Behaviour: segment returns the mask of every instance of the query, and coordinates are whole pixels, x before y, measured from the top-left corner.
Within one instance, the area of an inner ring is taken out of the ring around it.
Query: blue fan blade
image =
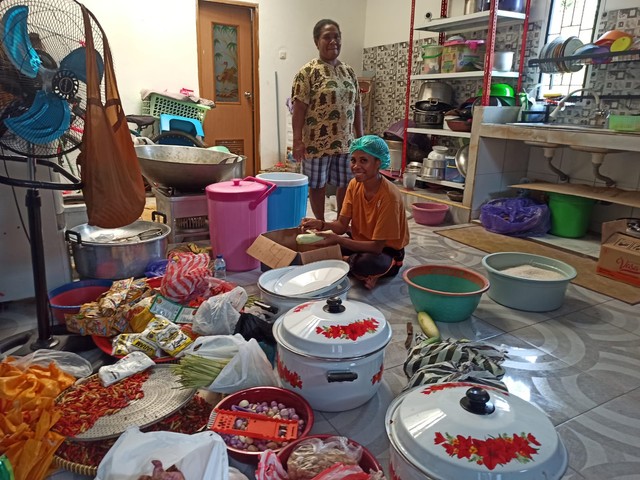
[[[3,16],[1,23],[2,39],[2,46],[9,59],[13,64],[21,73],[29,78],[35,78],[40,68],[41,61],[37,53],[33,47],[29,38],[27,27],[28,7],[23,5],[18,5],[7,10]]]
[[[59,138],[70,127],[70,108],[67,102],[56,95],[52,93],[48,93],[43,91],[38,91],[33,103],[27,112],[17,117],[13,117],[5,119],[5,125],[14,134],[28,142],[40,145],[46,144]]]
[[[76,75],[78,79],[86,84],[87,83],[86,64],[86,47],[79,47],[68,54],[60,63],[60,69],[70,70]],[[98,69],[99,83],[101,82],[104,70],[104,66],[103,59],[97,51],[96,54],[96,61]]]

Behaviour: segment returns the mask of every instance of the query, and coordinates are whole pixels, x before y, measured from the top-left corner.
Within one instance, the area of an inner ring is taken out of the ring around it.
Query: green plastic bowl
[[[414,307],[417,312],[423,311],[429,314],[434,321],[441,322],[460,322],[469,318],[478,305],[483,293],[489,289],[490,284],[487,278],[467,268],[445,265],[422,265],[407,269],[403,274],[403,279],[408,285],[409,296]]]
[[[515,97],[515,90],[511,85],[502,83],[491,84],[490,91],[490,96],[503,97]],[[482,87],[477,90],[476,97],[481,97],[483,91]]]

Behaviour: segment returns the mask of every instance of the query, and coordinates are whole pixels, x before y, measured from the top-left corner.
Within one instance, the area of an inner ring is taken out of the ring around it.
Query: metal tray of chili
[[[56,405],[62,412],[62,417],[52,429],[72,440],[79,441],[93,441],[107,439],[119,436],[130,426],[136,426],[142,429],[162,420],[180,409],[192,399],[197,390],[182,388],[177,377],[172,371],[169,365],[157,365],[146,371],[136,374],[107,387],[102,386],[96,374],[62,392],[56,399]]]

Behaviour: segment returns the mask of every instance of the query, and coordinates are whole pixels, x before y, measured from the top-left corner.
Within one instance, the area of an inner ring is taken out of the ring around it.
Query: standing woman
[[[349,166],[349,148],[354,139],[363,135],[361,102],[357,77],[352,67],[338,60],[341,48],[341,33],[338,24],[334,20],[324,19],[317,22],[313,30],[314,40],[319,56],[303,66],[295,77],[292,88],[293,113],[292,117],[293,139],[293,155],[296,161],[302,162],[302,172],[309,177],[309,198],[314,217],[324,221],[326,184],[336,185],[337,212],[341,211],[347,186],[351,177]]]
[[[344,204],[337,220],[332,222],[317,219],[303,218],[300,227],[302,231],[315,230],[325,239],[313,244],[318,247],[322,247],[337,244],[350,265],[350,273],[363,282],[365,288],[372,289],[379,278],[395,276],[402,265],[405,253],[404,249],[410,239],[404,204],[400,192],[393,184],[380,174],[380,169],[389,169],[390,157],[387,145],[383,139],[374,135],[367,135],[355,140],[351,146],[351,170],[354,176],[347,189]]]

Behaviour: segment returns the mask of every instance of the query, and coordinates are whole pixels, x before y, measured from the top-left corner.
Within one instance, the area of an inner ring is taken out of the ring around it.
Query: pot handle
[[[65,239],[68,243],[72,241],[71,237],[74,237],[73,241],[75,241],[78,245],[82,244],[82,240],[80,234],[77,232],[70,230],[66,230],[65,233]]]
[[[358,374],[356,372],[346,371],[327,371],[327,379],[328,383],[341,382],[350,382],[354,381],[358,378]]]
[[[249,208],[252,209],[256,208],[258,204],[268,197],[276,187],[276,183],[266,181],[252,176],[248,176],[243,179],[243,181],[254,181],[262,184],[268,187],[266,191],[255,200],[249,203]]]
[[[166,214],[158,211],[154,210],[151,214],[152,221],[156,222],[157,221],[156,217],[160,217],[162,219],[162,223],[166,224],[167,222],[167,218]]]

